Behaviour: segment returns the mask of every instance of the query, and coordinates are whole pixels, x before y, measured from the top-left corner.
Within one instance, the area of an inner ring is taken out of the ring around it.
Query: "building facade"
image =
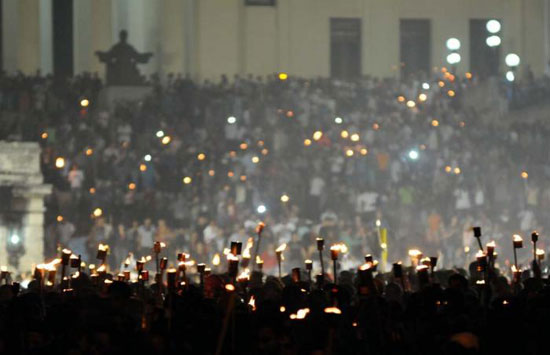
[[[128,29],[130,42],[140,51],[154,51],[155,57],[141,70],[146,74],[159,73],[164,77],[169,73],[187,74],[196,79],[216,79],[222,74],[265,75],[283,71],[293,75],[306,77],[349,76],[357,75],[396,76],[408,72],[445,65],[449,51],[446,47],[447,38],[458,38],[461,43],[460,53],[461,61],[455,66],[458,72],[482,70],[505,71],[504,57],[508,53],[518,53],[523,67],[528,65],[537,76],[547,71],[550,54],[550,0],[268,0],[1,0],[1,64],[4,71],[31,73],[37,71],[70,75],[85,72],[99,72],[102,76],[104,69],[93,52],[107,49],[116,42],[119,30]],[[501,43],[497,48],[489,50],[482,48],[489,33],[484,33],[484,24],[490,19],[497,19],[502,25],[499,35]]]

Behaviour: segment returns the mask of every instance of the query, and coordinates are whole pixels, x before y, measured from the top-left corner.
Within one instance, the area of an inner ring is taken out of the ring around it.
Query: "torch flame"
[[[247,268],[246,268],[237,276],[237,280],[240,281],[246,281],[250,280],[250,270]]]
[[[227,284],[226,283],[225,288],[228,292],[231,292],[235,291],[235,286],[231,284]]]
[[[248,260],[251,256],[250,251],[252,249],[253,245],[253,238],[248,238],[246,246],[242,254],[243,258],[248,258]]]
[[[365,271],[371,268],[371,263],[366,263],[362,265],[358,268],[360,269],[358,270]]]
[[[310,311],[310,309],[309,308],[305,308],[303,309],[298,309],[297,313],[295,314],[291,314],[290,317],[292,319],[305,319]]]
[[[255,259],[256,264],[262,264],[263,262],[263,261],[261,257],[257,255],[256,257],[256,261]]]
[[[224,248],[223,253],[225,255],[231,254],[230,253],[230,249],[229,248]]]
[[[72,254],[72,251],[68,249],[64,248],[62,251],[63,254]]]
[[[523,240],[521,236],[517,234],[514,234],[513,237],[513,241],[516,242],[521,242]]]
[[[262,233],[262,232],[266,225],[264,222],[259,222],[256,228],[256,232],[259,234]]]
[[[515,267],[517,266],[513,265],[512,264],[511,269],[513,273],[519,272],[522,270],[517,268]]]
[[[335,307],[328,307],[324,309],[324,312],[330,314],[338,314],[338,315],[342,314],[342,312],[339,308]]]
[[[490,242],[485,245],[489,248],[495,248],[496,246],[496,244],[494,240]]]
[[[284,243],[283,244],[279,246],[276,250],[276,252],[280,253],[284,252],[287,246],[287,245],[288,244]]]
[[[416,267],[416,271],[418,272],[422,271],[426,271],[428,270],[428,266],[424,265],[420,265]]]
[[[249,306],[251,306],[252,311],[256,311],[255,299],[254,295],[252,295],[248,303]]]
[[[422,255],[422,252],[420,250],[416,249],[410,249],[408,252],[408,254],[410,257],[417,258]]]
[[[228,253],[230,254],[227,254],[227,260],[229,261],[234,260],[232,261],[238,260],[238,257],[232,254],[232,253]]]
[[[219,266],[220,264],[220,256],[217,252],[213,257],[212,262],[213,265],[215,266]]]
[[[536,253],[538,256],[545,255],[545,253],[543,249],[538,249],[537,247]]]
[[[105,264],[101,264],[103,265],[99,265],[101,266],[97,268],[97,272],[104,272],[106,271],[106,267]]]
[[[476,258],[481,258],[485,257],[485,253],[483,251],[479,250],[476,254]]]
[[[107,251],[109,248],[110,247],[106,244],[104,244],[100,243],[98,247],[98,250],[103,251]]]
[[[348,252],[348,248],[346,244],[342,243],[336,243],[338,244],[333,244],[330,248],[330,250],[336,250],[344,254]]]

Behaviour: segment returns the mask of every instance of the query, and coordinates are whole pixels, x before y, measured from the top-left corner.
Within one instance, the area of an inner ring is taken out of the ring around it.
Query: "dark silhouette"
[[[107,85],[113,86],[120,85],[143,85],[144,81],[137,68],[137,64],[140,63],[144,64],[147,63],[153,54],[149,52],[145,53],[140,53],[136,51],[134,47],[127,43],[128,34],[126,30],[121,30],[119,36],[119,42],[114,45],[108,52],[96,51],[96,54],[101,62],[106,63],[107,67],[106,77],[107,81]]]

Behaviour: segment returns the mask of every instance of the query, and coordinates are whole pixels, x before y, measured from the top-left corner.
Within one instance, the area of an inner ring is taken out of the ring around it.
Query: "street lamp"
[[[454,53],[450,53],[447,57],[447,62],[452,65],[458,64],[461,60],[461,57],[459,53],[453,52]]]
[[[496,35],[492,35],[487,38],[486,41],[487,46],[492,48],[495,47],[499,46],[501,43],[501,39],[500,37]]]

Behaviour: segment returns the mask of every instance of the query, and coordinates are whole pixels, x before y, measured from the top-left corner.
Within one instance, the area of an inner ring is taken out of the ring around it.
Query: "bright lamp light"
[[[493,34],[498,33],[501,29],[501,24],[498,20],[492,19],[493,20],[489,20],[486,24],[486,28],[488,32]]]
[[[513,53],[509,53],[511,54],[506,55],[505,60],[506,65],[510,67],[515,67],[519,65],[520,63],[520,58],[517,54]]]
[[[460,40],[459,40],[456,38],[450,38],[446,41],[446,45],[449,50],[454,51],[460,49],[461,45]]]
[[[501,43],[501,39],[499,36],[495,35],[494,35],[487,38],[486,41],[487,46],[492,47],[496,47],[500,45]]]
[[[461,58],[460,54],[456,53],[450,53],[447,57],[447,62],[452,65],[452,64],[456,64],[460,62],[461,60]]]
[[[515,76],[514,72],[510,71],[509,70],[506,74],[506,78],[509,82],[513,82],[515,80]]]

